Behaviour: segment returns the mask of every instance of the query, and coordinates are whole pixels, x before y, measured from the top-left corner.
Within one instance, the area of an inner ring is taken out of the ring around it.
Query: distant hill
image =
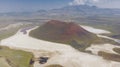
[[[80,50],[84,49],[89,46],[90,46],[90,44],[94,42],[94,41],[98,39],[98,37],[94,34],[87,31],[77,24],[76,24],[73,22],[66,22],[54,20],[52,20],[45,23],[45,24],[36,29],[31,31],[30,34],[30,36],[40,39],[59,43],[69,44],[74,47],[77,48],[81,48]]]
[[[114,16],[112,15],[116,16],[120,16],[120,9],[105,8],[100,8],[95,6],[83,5],[76,5],[72,6],[66,6],[61,8],[48,10],[42,10],[42,9],[35,12],[12,12],[4,13],[0,13],[0,16],[5,16],[3,15],[8,16],[24,16],[39,15],[43,15],[47,16],[52,15],[75,15],[73,16],[78,15],[85,15],[90,16],[99,15],[112,16],[110,15]]]
[[[83,5],[76,5],[74,6],[68,6],[58,9],[49,10],[51,11],[49,12],[56,13],[66,14],[70,13],[68,14],[73,14],[78,15],[76,14],[85,15],[120,15],[120,9],[114,9],[104,8],[100,8],[95,6]]]

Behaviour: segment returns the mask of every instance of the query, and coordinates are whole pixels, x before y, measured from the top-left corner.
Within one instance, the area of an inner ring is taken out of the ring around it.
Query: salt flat
[[[104,60],[103,58],[96,55],[95,57],[95,55],[91,55],[86,53],[80,52],[68,45],[57,43],[50,42],[38,39],[33,38],[29,36],[29,32],[32,30],[38,28],[36,27],[27,31],[27,34],[22,34],[24,33],[20,32],[20,30],[14,35],[8,38],[4,39],[1,41],[1,45],[11,47],[9,48],[18,49],[27,50],[31,52],[33,52],[33,53],[37,59],[40,55],[41,56],[42,53],[38,51],[44,51],[53,53],[53,54],[50,58],[47,63],[42,65],[37,62],[35,62],[34,67],[43,67],[50,64],[60,64],[64,66],[65,67],[119,67],[120,65],[120,63],[111,61]],[[97,34],[106,33],[110,33],[110,32],[102,30],[103,29],[98,29],[92,28],[85,26],[84,27],[85,29],[89,31],[91,31]],[[48,55],[49,57],[49,54],[45,54]],[[109,48],[108,49],[109,51]]]
[[[118,48],[120,46],[111,45],[113,44],[109,44],[105,43],[107,44],[94,44],[87,48],[86,50],[89,50],[93,52],[91,53],[98,55],[99,50],[100,51],[104,51],[105,52],[117,54],[117,53],[112,50],[114,48]]]
[[[108,34],[112,32],[106,30],[95,28],[90,26],[80,25],[80,26],[90,32],[97,34],[105,34],[103,33]]]

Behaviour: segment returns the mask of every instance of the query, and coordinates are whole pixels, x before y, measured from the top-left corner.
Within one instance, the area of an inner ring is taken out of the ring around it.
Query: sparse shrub
[[[114,51],[120,54],[120,48],[113,48],[113,52]]]
[[[100,52],[99,50],[98,55],[103,57],[103,58],[108,60],[120,62],[120,55],[118,54],[109,53],[101,51]]]
[[[58,64],[51,64],[53,65],[44,66],[47,67],[64,67]]]

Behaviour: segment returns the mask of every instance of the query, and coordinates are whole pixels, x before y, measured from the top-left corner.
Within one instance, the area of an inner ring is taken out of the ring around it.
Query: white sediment
[[[6,46],[8,46],[14,49],[19,49],[26,50],[32,52],[35,56],[37,58],[43,54],[45,53],[42,52],[46,52],[45,55],[48,56],[50,56],[50,58],[46,64],[39,64],[39,62],[35,62],[34,67],[43,67],[50,64],[60,64],[64,66],[65,67],[120,67],[116,65],[120,65],[120,63],[114,62],[113,64],[113,61],[109,61],[105,60],[101,57],[81,52],[78,51],[72,47],[68,45],[57,43],[50,42],[46,41],[33,38],[28,35],[31,30],[36,29],[34,28],[32,29],[27,31],[28,34],[23,34],[23,33],[19,31],[14,35],[6,39],[4,39],[1,41],[1,45]],[[100,31],[99,29],[99,33],[98,33],[98,29],[94,29],[94,31],[93,32],[97,34],[105,33],[105,32],[107,33],[111,33],[107,31]],[[87,28],[85,29],[89,31],[89,27],[83,26]],[[110,51],[108,50],[112,48],[108,48],[107,50],[106,48],[106,51]],[[100,50],[103,48],[99,48]],[[91,28],[90,29],[91,31]]]
[[[89,50],[93,52],[91,53],[98,55],[99,50],[100,51],[104,51],[105,52],[117,54],[117,53],[113,51],[113,47],[114,48],[118,47],[117,48],[120,46],[116,46],[111,44],[94,44],[92,45],[85,50]]]
[[[112,32],[106,31],[108,30],[98,29],[90,26],[80,25],[80,26],[90,32],[97,34],[108,34]]]

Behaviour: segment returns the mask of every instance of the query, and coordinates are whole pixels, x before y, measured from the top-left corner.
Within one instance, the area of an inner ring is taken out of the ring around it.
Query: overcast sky
[[[41,9],[48,9],[59,8],[64,6],[73,5],[82,5],[86,4],[91,5],[95,5],[99,7],[108,8],[120,8],[120,0],[0,0],[0,12],[16,12],[20,11],[18,12],[25,11],[35,11]]]

